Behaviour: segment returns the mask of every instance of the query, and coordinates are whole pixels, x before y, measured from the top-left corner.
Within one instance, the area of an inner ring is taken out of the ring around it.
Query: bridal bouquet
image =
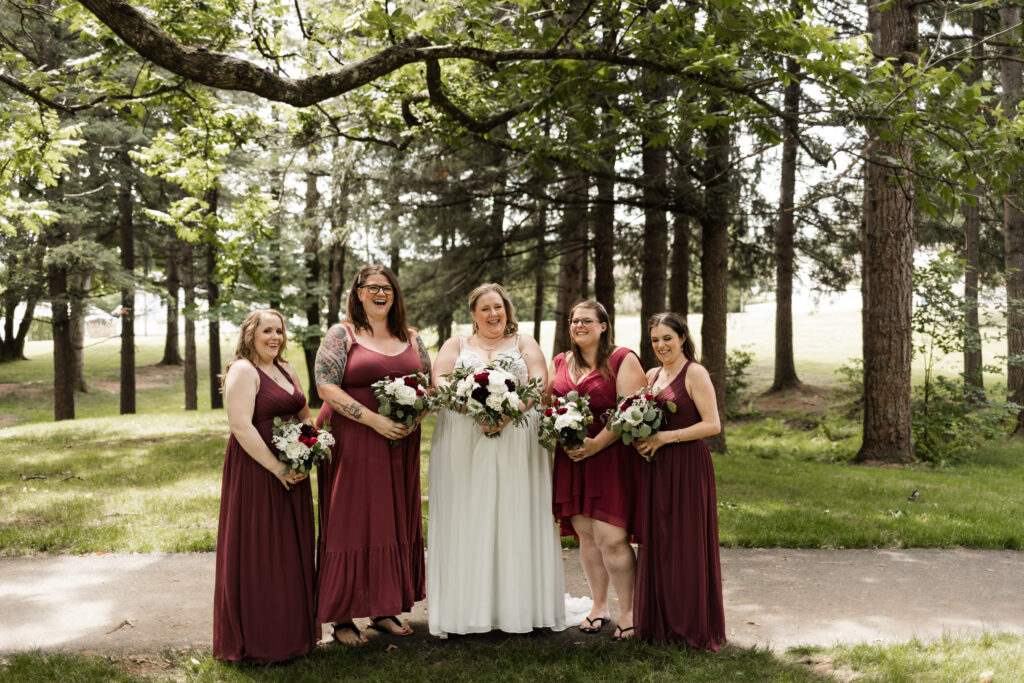
[[[659,429],[664,418],[662,407],[655,399],[656,390],[649,386],[642,388],[633,394],[621,399],[615,409],[609,410],[606,428],[622,435],[622,442],[627,445],[637,438],[644,438],[649,436]],[[674,402],[664,402],[664,408],[673,414],[677,411]]]
[[[330,447],[336,442],[330,431],[330,424],[324,424],[321,430],[292,418],[286,422],[275,416],[273,425],[272,442],[278,452],[276,457],[298,473],[306,474],[325,460],[330,460],[331,456]]]
[[[433,401],[428,393],[429,380],[422,371],[394,379],[386,377],[370,386],[379,402],[378,413],[404,425],[410,427],[416,424],[421,415],[433,409]],[[390,445],[394,446],[398,444],[398,440],[389,440]]]
[[[580,396],[577,391],[571,391],[563,397],[555,397],[551,405],[543,411],[539,425],[539,441],[550,451],[555,451],[556,444],[560,444],[566,449],[577,448],[583,445],[583,441],[587,435],[587,426],[593,422],[593,416],[589,407],[588,396]]]
[[[507,358],[499,358],[481,369],[459,368],[444,376],[450,383],[439,392],[439,403],[447,408],[464,413],[486,425],[495,426],[505,417],[510,417],[513,425],[521,425],[525,420],[525,414],[519,405],[540,397],[541,381],[535,378],[521,385],[513,371],[514,360]],[[485,434],[489,437],[498,437],[500,432]]]

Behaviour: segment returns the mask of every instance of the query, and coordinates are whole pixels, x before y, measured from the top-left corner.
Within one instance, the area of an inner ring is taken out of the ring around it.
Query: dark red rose
[[[480,385],[486,385],[489,380],[489,372],[482,372],[477,374],[473,375],[473,378],[476,383]]]
[[[419,384],[415,377],[409,376],[404,378],[404,385],[413,388],[418,388]]]
[[[315,427],[305,423],[302,423],[300,430],[300,435],[307,437],[316,437],[318,433]]]
[[[556,413],[560,415],[564,414],[568,412],[568,409],[565,407],[561,407],[556,410]]]
[[[509,379],[506,379],[505,382],[506,388],[507,386],[508,391],[513,392],[517,391],[516,390],[516,386],[513,380]]]
[[[551,408],[547,408],[544,413],[546,417],[552,417],[555,411]]]
[[[471,396],[476,400],[481,403],[485,403],[489,393],[485,387],[478,387],[471,392]]]

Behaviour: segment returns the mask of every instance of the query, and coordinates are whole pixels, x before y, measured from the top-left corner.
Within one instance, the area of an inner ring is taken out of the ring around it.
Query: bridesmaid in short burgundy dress
[[[279,357],[285,343],[284,321],[276,311],[255,311],[243,322],[235,358],[229,366],[225,380],[225,395],[231,432],[224,462],[215,574],[213,655],[217,659],[265,663],[281,661],[307,654],[316,646],[319,634],[315,619],[314,524],[309,477],[288,471],[270,450],[274,417],[312,422],[310,412],[294,369]]]
[[[614,584],[620,607],[620,620],[614,636],[617,640],[632,637],[635,557],[629,541],[639,535],[641,462],[631,447],[624,447],[618,437],[604,428],[606,411],[616,406],[617,395],[628,395],[642,387],[645,381],[641,362],[633,351],[612,346],[610,322],[606,309],[597,301],[584,301],[575,305],[570,313],[570,351],[554,357],[549,374],[553,381],[549,392],[556,396],[564,396],[574,390],[589,397],[589,405],[594,418],[582,447],[568,451],[559,446],[555,452],[553,482],[553,513],[560,523],[562,535],[576,535],[580,540],[580,559],[593,596],[593,608],[580,627],[581,632],[593,634],[599,632],[610,617],[608,606],[609,586]]]
[[[687,644],[695,648],[716,651],[726,644],[714,471],[710,452],[703,438],[719,433],[720,425],[714,391],[708,372],[694,361],[694,348],[684,319],[674,312],[654,315],[648,326],[655,352],[663,366],[648,373],[653,386],[663,388],[655,400],[675,402],[677,412],[665,411],[666,420],[656,434],[636,441],[639,453],[654,460],[645,466],[642,541],[639,552],[635,601],[636,632],[639,639],[660,644]]]
[[[417,425],[411,429],[376,412],[379,404],[370,385],[388,376],[395,378],[422,370],[430,374],[430,361],[421,338],[405,326],[404,306],[394,273],[383,266],[366,266],[356,276],[348,301],[349,324],[336,325],[328,332],[318,352],[316,364],[317,387],[325,401],[316,421],[329,421],[336,440],[332,461],[321,466],[318,477],[320,526],[318,550],[317,620],[333,624],[333,638],[346,645],[360,645],[367,642],[352,619],[370,616],[369,627],[397,636],[411,635],[411,628],[397,617],[425,597],[425,572],[420,483],[420,432]],[[398,440],[398,446],[391,446],[388,440]]]

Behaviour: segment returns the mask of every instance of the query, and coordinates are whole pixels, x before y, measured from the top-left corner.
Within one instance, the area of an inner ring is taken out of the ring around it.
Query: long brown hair
[[[591,368],[587,362],[582,351],[574,339],[570,331],[569,339],[573,362],[577,367],[587,370],[599,369],[601,375],[607,378],[611,378],[611,369],[608,361],[615,347],[611,344],[612,330],[609,316],[604,306],[599,302],[591,300],[577,302],[571,309],[569,315],[570,324],[576,310],[583,308],[594,311],[599,322],[606,325],[605,330],[600,334],[595,362],[595,368]]]
[[[695,347],[686,322],[682,316],[674,312],[661,312],[653,315],[648,321],[647,327],[648,333],[656,326],[661,325],[665,325],[673,329],[682,340],[682,351],[685,357],[691,361],[697,361],[696,356]]]
[[[283,338],[274,361],[284,361],[284,355],[287,344],[287,328],[282,314],[274,309],[257,309],[248,314],[242,323],[240,328],[238,341],[233,359],[227,365],[224,374],[220,376],[222,392],[227,372],[233,363],[240,359],[245,359],[258,368],[258,355],[255,349],[255,335],[263,315],[276,315],[281,322]]]
[[[371,275],[378,274],[386,278],[393,289],[393,300],[387,316],[387,327],[390,334],[401,341],[405,342],[409,340],[406,322],[406,312],[403,298],[396,275],[387,266],[380,264],[370,264],[359,270],[355,277],[347,299],[347,317],[354,325],[356,330],[364,329],[372,331],[364,308],[357,294],[358,289],[364,285],[366,279]]]
[[[498,293],[502,300],[506,315],[506,323],[504,335],[509,336],[518,332],[518,323],[515,313],[515,309],[506,292],[500,284],[494,283],[487,283],[479,286],[472,291],[469,296],[469,309],[471,313],[475,311],[475,307],[478,300],[482,296],[490,292]],[[474,320],[473,327],[474,334],[478,331]]]

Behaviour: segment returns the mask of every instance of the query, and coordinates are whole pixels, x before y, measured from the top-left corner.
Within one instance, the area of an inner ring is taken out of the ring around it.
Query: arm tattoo
[[[341,387],[347,361],[347,353],[346,349],[347,333],[344,325],[338,325],[328,331],[317,352],[315,363],[315,377],[317,386],[332,384]]]
[[[431,363],[429,355],[421,336],[416,337],[417,350],[418,356],[423,370],[427,376],[431,376]]]
[[[330,405],[337,413],[349,416],[352,419],[358,421],[361,416],[363,408],[359,403],[354,401],[349,404],[345,404],[338,401],[330,401]]]

